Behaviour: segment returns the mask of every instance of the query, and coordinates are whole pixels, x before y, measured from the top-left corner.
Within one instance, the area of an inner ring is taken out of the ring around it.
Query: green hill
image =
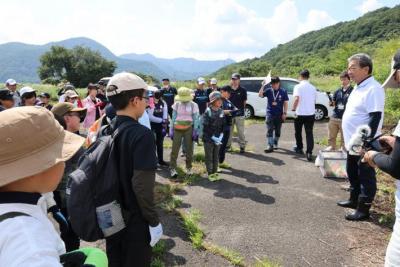
[[[400,5],[390,8],[382,8],[367,14],[353,21],[343,22],[315,31],[304,34],[297,38],[287,43],[279,45],[271,50],[261,57],[247,60],[234,64],[229,65],[217,71],[214,75],[221,79],[226,79],[230,76],[232,72],[238,72],[245,76],[266,76],[270,69],[275,75],[296,76],[299,71],[304,68],[308,68],[314,76],[335,75],[339,73],[345,69],[347,64],[346,59],[351,55],[358,52],[365,52],[371,54],[376,65],[376,76],[382,81],[389,71],[390,67],[390,59],[397,48],[400,48]]]

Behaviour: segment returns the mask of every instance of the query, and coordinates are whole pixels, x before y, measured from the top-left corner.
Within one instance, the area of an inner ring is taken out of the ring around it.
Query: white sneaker
[[[189,168],[186,170],[186,174],[189,175],[193,175],[193,172],[191,168]]]
[[[171,169],[170,172],[171,179],[172,178],[176,178],[178,175],[177,171],[175,169]]]

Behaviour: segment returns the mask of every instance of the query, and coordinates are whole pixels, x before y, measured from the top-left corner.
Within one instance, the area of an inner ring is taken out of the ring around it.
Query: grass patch
[[[157,206],[168,212],[171,212],[182,204],[182,199],[179,197],[174,195],[180,190],[182,190],[182,185],[178,184],[170,183],[172,184],[163,184],[157,183],[155,187],[155,203],[157,203]]]
[[[227,260],[232,264],[236,266],[245,266],[244,263],[244,257],[242,256],[238,253],[234,251],[227,248],[215,245],[208,242],[203,242],[203,247],[207,250],[216,255],[217,255],[221,256]]]
[[[396,190],[395,179],[389,175],[379,170],[377,172],[377,193],[375,199],[373,203],[373,208],[374,212],[378,215],[378,222],[383,226],[388,227],[392,227],[395,221],[395,192]]]
[[[256,258],[256,263],[252,266],[257,267],[280,267],[281,265],[281,264],[275,261],[271,261],[270,259],[264,258],[258,259],[260,258]]]
[[[196,162],[205,162],[205,155],[204,151],[201,151],[194,153],[193,157],[193,161]]]
[[[165,267],[165,265],[163,261],[159,258],[153,258],[153,259],[150,265],[152,267]]]
[[[192,210],[187,213],[181,212],[179,213],[181,217],[183,225],[185,230],[188,234],[189,238],[191,241],[194,248],[199,249],[203,248],[203,245],[204,233],[201,229],[199,225],[200,217],[201,219],[201,214],[199,210],[192,209]]]
[[[205,242],[204,239],[205,235],[199,224],[200,223],[201,215],[200,210],[193,209],[188,212],[178,211],[184,228],[188,235],[191,241],[194,248],[199,249],[204,249],[216,255],[221,256],[227,260],[232,264],[236,266],[244,266],[244,258],[238,253],[234,251],[227,248],[218,246],[209,242]]]

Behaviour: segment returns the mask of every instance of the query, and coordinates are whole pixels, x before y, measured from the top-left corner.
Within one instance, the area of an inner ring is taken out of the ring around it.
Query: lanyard
[[[278,92],[276,96],[275,95],[274,91],[276,90],[272,89],[273,91],[272,90],[274,101],[275,103],[277,98],[278,98],[279,94],[280,94],[279,89],[277,90]]]

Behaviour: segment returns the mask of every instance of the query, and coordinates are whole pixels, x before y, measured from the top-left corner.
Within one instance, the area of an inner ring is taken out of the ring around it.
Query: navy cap
[[[12,100],[13,98],[13,94],[10,90],[6,89],[1,89],[0,92],[0,99],[3,100]]]
[[[168,81],[169,82],[170,81],[169,78],[163,78],[162,81]]]

